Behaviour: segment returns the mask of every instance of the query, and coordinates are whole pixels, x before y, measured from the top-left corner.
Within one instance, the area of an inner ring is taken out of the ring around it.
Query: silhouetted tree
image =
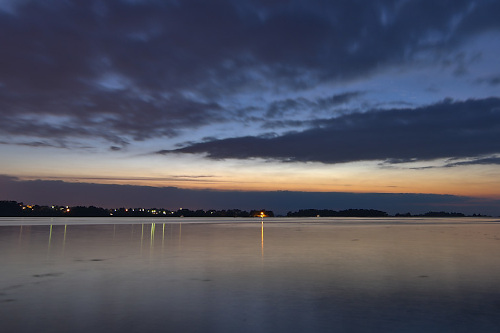
[[[288,212],[287,215],[289,217],[318,217],[316,216],[325,217],[387,217],[388,215],[386,212],[378,210],[370,209],[350,209],[339,211],[324,209],[319,210],[317,209],[303,209],[296,212]]]
[[[68,216],[77,217],[99,217],[110,216],[110,211],[106,209],[93,206],[86,207],[84,206],[76,206],[74,207],[70,207],[68,212],[67,213]]]
[[[15,201],[0,201],[0,216],[12,217],[21,216],[23,215],[23,203],[19,203]]]

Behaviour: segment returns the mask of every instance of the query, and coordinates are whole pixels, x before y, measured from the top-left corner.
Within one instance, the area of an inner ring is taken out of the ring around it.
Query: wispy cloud
[[[489,156],[487,157],[482,157],[469,159],[464,161],[453,162],[449,162],[444,166],[448,167],[451,167],[467,165],[500,165],[500,157],[498,156]]]
[[[500,85],[500,74],[497,75],[489,76],[481,78],[476,80],[476,82],[480,83],[484,83],[494,86]]]
[[[370,160],[381,160],[390,163],[396,163],[443,158],[463,158],[500,153],[500,98],[490,98],[489,99],[460,101],[455,102],[447,100],[437,104],[413,109],[395,109],[346,115],[323,122],[323,126],[270,138],[247,136],[192,144],[183,148],[159,151],[158,154],[184,153],[206,154],[211,159],[223,159],[232,158],[239,159],[254,158],[273,159],[283,161],[337,163]]]

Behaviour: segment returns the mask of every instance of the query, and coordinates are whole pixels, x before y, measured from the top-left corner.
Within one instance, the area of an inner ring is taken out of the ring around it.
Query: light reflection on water
[[[223,219],[219,220],[195,219],[46,219],[26,220],[0,218],[0,324],[4,332],[147,332],[152,331],[179,332],[497,332],[500,327],[500,292],[497,285],[500,280],[500,222],[492,219],[457,220],[447,219],[426,220],[410,219],[264,219]]]

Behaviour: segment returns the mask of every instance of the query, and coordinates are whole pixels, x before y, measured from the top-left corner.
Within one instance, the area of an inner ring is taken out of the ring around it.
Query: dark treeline
[[[259,217],[262,215],[266,217],[274,217],[273,211],[263,209],[247,211],[237,209],[221,210],[199,210],[181,209],[174,211],[161,208],[129,208],[109,209],[92,206],[51,206],[25,205],[21,202],[11,201],[0,201],[0,216],[9,217],[105,217]]]
[[[433,211],[422,214],[414,215],[408,213],[403,214],[399,213],[395,214],[395,217],[491,217],[487,215],[477,214],[470,215],[468,216],[462,213],[452,212],[448,212],[440,211],[438,212]]]
[[[389,217],[389,214],[383,211],[371,209],[350,209],[338,211],[325,209],[304,209],[296,212],[288,212],[286,217],[357,217]],[[409,213],[402,214],[400,213],[395,214],[394,217],[490,217],[485,215],[477,214],[470,215],[468,216],[462,213],[450,212],[434,212],[433,211],[422,214],[413,215]]]
[[[273,211],[263,209],[246,211],[237,209],[221,210],[193,210],[182,208],[175,211],[161,208],[127,208],[109,209],[92,206],[53,206],[25,205],[21,202],[13,201],[0,201],[0,216],[7,217],[104,217],[219,217],[259,217],[262,215],[265,217],[275,217]],[[287,212],[287,217],[387,217],[391,216],[387,212],[371,209],[350,209],[337,211],[326,209],[302,209],[295,212]],[[423,214],[413,215],[409,213],[398,213],[393,216],[397,217],[466,217],[463,213],[449,212],[431,212]],[[488,215],[474,214],[467,217],[489,217]]]
[[[388,213],[379,210],[369,209],[350,209],[338,211],[326,209],[302,209],[296,212],[288,212],[286,217],[349,217],[389,217]]]

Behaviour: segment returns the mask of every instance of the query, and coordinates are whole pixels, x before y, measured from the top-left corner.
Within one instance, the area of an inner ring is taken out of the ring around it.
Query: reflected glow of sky
[[[10,332],[51,332],[56,328],[65,331],[122,332],[138,326],[143,331],[154,331],[158,326],[170,332],[214,331],[221,332],[283,331],[288,332],[374,331],[378,332],[415,330],[424,331],[430,327],[445,332],[494,331],[500,323],[497,313],[499,292],[500,256],[491,255],[498,247],[499,219],[469,219],[425,220],[419,218],[383,220],[321,218],[312,223],[307,219],[288,219],[277,221],[224,218],[209,222],[198,219],[171,219],[165,224],[130,218],[109,219],[105,218],[59,219],[32,219],[0,218],[0,258],[3,270],[0,276],[0,318],[3,328]],[[19,320],[20,312],[31,320]]]

